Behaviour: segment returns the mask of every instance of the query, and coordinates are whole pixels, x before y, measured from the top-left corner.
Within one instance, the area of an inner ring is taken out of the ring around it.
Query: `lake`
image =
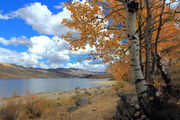
[[[35,93],[46,92],[62,90],[69,90],[73,89],[77,87],[83,88],[87,88],[101,86],[97,84],[93,84],[89,82],[95,81],[99,81],[108,80],[106,79],[90,79],[72,78],[59,78],[57,79],[0,79],[0,98],[5,97],[13,96],[11,95],[15,92],[19,95],[24,95],[28,92],[29,93]]]

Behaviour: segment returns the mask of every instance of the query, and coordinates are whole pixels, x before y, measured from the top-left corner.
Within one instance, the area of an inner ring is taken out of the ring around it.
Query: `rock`
[[[141,120],[138,118],[141,118],[141,116],[143,113],[138,110],[140,109],[136,109],[136,107],[138,108],[140,107],[135,104],[137,100],[137,99],[136,95],[132,94],[124,94],[120,93],[120,94],[117,95],[121,98],[120,99],[117,103],[115,115],[115,120],[132,120],[130,119],[134,120],[138,120],[136,119]],[[146,120],[145,118],[144,120]]]
[[[74,105],[70,106],[67,108],[68,113],[69,112],[72,112],[76,110],[78,108]]]
[[[91,93],[86,91],[85,94],[89,96],[93,95]]]
[[[90,104],[90,102],[88,98],[86,97],[80,97],[82,98],[78,98],[75,102],[76,105],[81,107],[86,105],[89,104]]]
[[[76,87],[75,90],[79,90],[80,88],[81,87]]]

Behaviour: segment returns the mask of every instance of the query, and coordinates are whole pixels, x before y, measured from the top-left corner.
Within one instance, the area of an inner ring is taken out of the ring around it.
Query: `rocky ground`
[[[99,87],[89,88],[77,88],[73,90],[67,91],[60,91],[43,93],[35,94],[33,98],[36,97],[45,98],[49,100],[53,103],[53,108],[52,105],[48,109],[46,108],[43,113],[41,117],[37,118],[37,120],[111,120],[114,114],[116,105],[118,99],[117,95],[117,91],[112,84],[115,84],[111,81],[106,81],[105,83],[101,82],[101,84],[106,84],[104,85]],[[120,88],[120,91],[125,92],[133,92],[132,86],[128,85],[130,86],[125,86]],[[5,103],[6,99],[2,99],[1,101],[0,99],[0,106],[4,106],[1,104]],[[27,119],[27,116],[22,115],[18,120],[23,119]],[[24,99],[24,96],[20,97],[17,98],[19,99]],[[41,102],[41,107],[42,105],[43,104],[48,104],[45,102]]]

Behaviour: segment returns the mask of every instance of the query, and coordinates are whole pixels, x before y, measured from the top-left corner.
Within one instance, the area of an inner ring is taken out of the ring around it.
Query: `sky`
[[[77,61],[78,57],[87,56],[90,51],[94,50],[96,49],[91,47],[87,45],[85,50],[80,50],[76,52],[70,50],[70,46],[68,42],[64,41],[61,35],[66,33],[71,30],[62,24],[61,25],[61,21],[65,18],[69,19],[72,13],[66,9],[63,4],[68,0],[13,0],[9,1],[5,0],[0,0],[0,62],[22,65],[27,67],[44,68],[46,69],[51,68],[57,68],[61,67],[68,68],[80,68],[86,70],[94,71],[99,72],[104,72],[107,64],[102,63],[101,60],[84,60],[80,62]]]

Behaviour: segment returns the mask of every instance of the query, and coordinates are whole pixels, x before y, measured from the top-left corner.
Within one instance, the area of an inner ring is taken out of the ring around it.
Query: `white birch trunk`
[[[138,34],[136,32],[136,12],[134,11],[135,12],[130,12],[129,9],[132,9],[127,5],[128,6],[127,9],[127,18],[126,16],[127,22],[127,31],[130,44],[130,51],[129,49],[130,55],[130,60],[131,58],[130,62],[133,74],[135,84],[137,93],[137,97],[139,98],[143,98],[147,97],[147,89],[146,82],[144,78],[144,76],[141,70],[140,62],[139,57],[139,53],[140,47]],[[132,1],[128,1],[129,4]]]

